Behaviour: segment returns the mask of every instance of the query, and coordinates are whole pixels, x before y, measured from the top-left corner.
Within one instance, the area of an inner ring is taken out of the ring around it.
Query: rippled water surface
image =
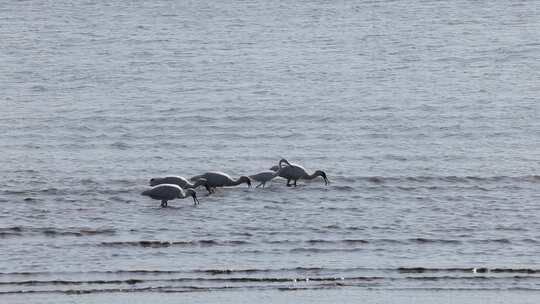
[[[378,298],[382,292],[388,301],[416,301],[412,294],[429,296],[458,291],[502,301],[540,299],[540,121],[539,117],[540,75],[540,5],[535,1],[253,1],[228,1],[9,1],[0,6],[0,48],[0,173],[0,297],[9,302],[43,301],[63,295],[74,301],[131,301],[140,294],[145,301],[173,292],[196,302],[226,301],[214,292],[224,293],[231,303],[255,298],[254,292],[275,300],[288,301],[281,291],[295,290],[299,300]],[[242,187],[221,189],[209,197],[199,188],[200,205],[194,207],[189,199],[172,201],[168,209],[141,195],[151,177],[170,175],[191,176],[215,169],[237,176],[255,174],[275,164],[282,157],[313,170],[325,170],[331,182],[327,187],[319,178],[289,189],[281,178],[261,189]]]

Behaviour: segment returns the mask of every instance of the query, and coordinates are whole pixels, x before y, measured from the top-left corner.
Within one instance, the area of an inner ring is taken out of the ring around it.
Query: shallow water
[[[341,290],[346,295],[379,296],[365,290],[427,291],[427,300],[442,290],[465,290],[494,299],[495,290],[509,290],[535,298],[540,287],[540,206],[540,128],[538,106],[540,70],[540,6],[535,2],[423,2],[397,1],[280,2],[254,1],[232,2],[119,1],[107,4],[89,1],[64,2],[17,2],[5,3],[0,11],[0,80],[2,92],[0,124],[1,170],[0,208],[0,296],[12,301],[40,301],[52,295],[93,295],[122,294],[125,302],[141,294],[156,295],[198,291],[192,301],[219,301],[207,291],[230,291],[231,302],[258,291],[269,292],[270,298],[282,290]],[[275,164],[282,156],[311,170],[324,169],[332,183],[326,187],[319,178],[290,189],[278,178],[264,189],[228,188],[206,198],[201,187],[199,206],[186,199],[171,202],[168,209],[141,195],[151,177],[170,175],[191,176],[215,169],[236,176],[254,174]],[[90,302],[97,298],[74,298]]]

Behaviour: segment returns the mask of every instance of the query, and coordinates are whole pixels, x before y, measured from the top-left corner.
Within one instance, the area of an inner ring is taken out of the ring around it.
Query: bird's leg
[[[262,188],[265,188],[265,183],[267,182],[263,182],[262,184]]]
[[[261,186],[265,187],[264,186],[264,182],[263,184],[262,182],[255,187],[258,188]]]
[[[295,179],[294,182],[294,187],[298,186],[297,185],[297,179]]]
[[[291,179],[287,179],[287,187],[291,187],[292,185],[290,183]]]
[[[167,203],[168,205],[167,200],[162,200],[161,203],[161,207],[167,207]]]

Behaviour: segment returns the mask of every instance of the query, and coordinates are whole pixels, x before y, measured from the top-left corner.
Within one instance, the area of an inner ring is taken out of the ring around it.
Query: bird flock
[[[236,186],[245,183],[250,187],[252,181],[259,182],[256,188],[265,187],[266,183],[279,176],[287,180],[287,187],[297,186],[297,180],[302,179],[310,180],[319,176],[323,178],[325,185],[328,185],[329,181],[324,171],[320,170],[316,170],[311,174],[303,167],[294,163],[290,163],[285,159],[281,159],[278,164],[265,171],[253,175],[245,176],[241,176],[237,179],[234,179],[226,173],[214,171],[194,176],[189,179],[179,176],[170,176],[159,178],[151,178],[149,182],[151,188],[142,192],[141,194],[150,198],[161,201],[161,207],[167,207],[168,201],[176,199],[183,199],[188,197],[192,197],[195,205],[200,204],[194,189],[200,186],[204,186],[210,195],[215,192],[217,187],[225,187]]]

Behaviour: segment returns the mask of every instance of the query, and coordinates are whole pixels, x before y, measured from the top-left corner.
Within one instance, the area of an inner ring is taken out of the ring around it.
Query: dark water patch
[[[116,229],[109,229],[77,228],[64,228],[66,229],[51,227],[27,227],[16,226],[10,227],[0,228],[0,235],[4,235],[5,237],[12,236],[24,236],[41,235],[49,237],[70,236],[75,236],[79,237],[83,236],[104,235],[116,235]]]
[[[8,227],[6,228],[0,228],[0,238],[17,237],[22,235],[22,229],[19,227]]]
[[[498,243],[505,244],[509,244],[512,242],[508,239],[502,238],[498,239],[490,239],[476,240],[472,240],[469,242],[483,244]]]
[[[521,269],[503,268],[497,268],[489,270],[494,273],[522,273],[533,274],[540,273],[540,269],[531,269],[525,268]]]
[[[339,186],[333,185],[332,188],[333,190],[349,192],[354,191],[354,188],[349,186],[342,186],[344,185]]]
[[[324,229],[338,229],[342,228],[338,225],[336,224],[333,224],[329,225],[323,226]]]
[[[96,181],[90,178],[84,178],[80,180],[80,182],[81,184],[87,186],[92,185],[96,185],[100,184]]]
[[[352,239],[334,240],[314,239],[310,240],[304,241],[309,244],[350,244],[352,245],[357,244],[368,244],[369,242],[368,240],[360,239]]]
[[[0,285],[26,285],[30,286],[45,285],[77,285],[90,284],[88,285],[97,284],[128,284],[130,285],[144,282],[149,280],[135,279],[128,279],[124,280],[89,280],[81,281],[59,280],[35,280],[7,282],[0,282]]]
[[[448,239],[436,239],[418,238],[412,238],[407,240],[410,242],[421,244],[429,244],[433,243],[442,244],[461,244],[462,242],[458,240]]]
[[[183,241],[164,241],[145,240],[141,241],[121,241],[105,242],[101,242],[100,245],[106,247],[148,247],[155,248],[177,246],[209,246],[207,247],[216,246],[236,246],[250,244],[250,242],[245,241],[231,240],[227,241],[211,240],[205,240]]]
[[[18,226],[15,226],[11,227],[2,227],[0,228],[0,232],[13,232],[18,233],[23,231],[25,229],[22,227]]]
[[[259,269],[255,268],[251,269],[217,269],[197,270],[193,272],[199,272],[206,273],[214,275],[223,274],[253,274],[258,273],[281,272],[319,272],[325,270],[325,268],[315,267],[296,267],[294,268],[290,268],[268,269]]]
[[[39,231],[44,235],[49,237],[64,236],[81,236],[83,235],[79,232],[71,231],[65,231],[54,229],[43,229]]]
[[[120,288],[98,289],[83,289],[79,290],[75,289],[69,290],[26,290],[12,291],[0,292],[0,295],[17,294],[57,294],[78,295],[87,294],[110,293],[124,293],[147,292],[172,292],[169,287],[154,287],[136,288],[130,287],[132,288]],[[201,288],[193,286],[193,287],[180,290],[178,289],[173,291],[178,293],[199,290],[211,290],[207,288]]]
[[[474,270],[481,272],[483,272],[483,270],[488,270],[485,268],[436,268],[414,267],[400,267],[396,270],[401,273],[419,273],[440,272],[466,272],[473,273]]]
[[[248,232],[231,232],[230,235],[239,236],[250,237],[254,235]]]
[[[191,288],[191,285],[178,285],[178,283],[196,282],[201,283],[212,284],[212,287],[197,287],[200,288],[211,288],[209,289],[232,287],[239,287],[238,283],[252,283],[248,286],[258,288],[275,288],[280,286],[275,283],[306,284],[310,284],[306,286],[317,286],[321,284],[326,284],[330,285],[343,284],[347,282],[351,285],[360,282],[372,282],[387,279],[385,277],[371,276],[339,277],[331,276],[322,277],[316,276],[308,277],[212,277],[208,278],[192,277],[170,278],[161,278],[137,279],[133,278],[120,280],[34,280],[20,281],[0,282],[0,286],[8,287],[13,286],[23,286],[27,287],[40,286],[44,287],[51,286],[75,286],[108,285],[111,287],[98,290],[115,290],[119,289],[109,285],[132,285],[129,289],[149,288],[140,285],[146,283],[164,285],[166,286],[153,286],[150,288]],[[36,290],[26,289],[5,292],[9,293],[36,292],[42,291],[47,292],[52,290]],[[98,289],[77,289],[82,293]]]

